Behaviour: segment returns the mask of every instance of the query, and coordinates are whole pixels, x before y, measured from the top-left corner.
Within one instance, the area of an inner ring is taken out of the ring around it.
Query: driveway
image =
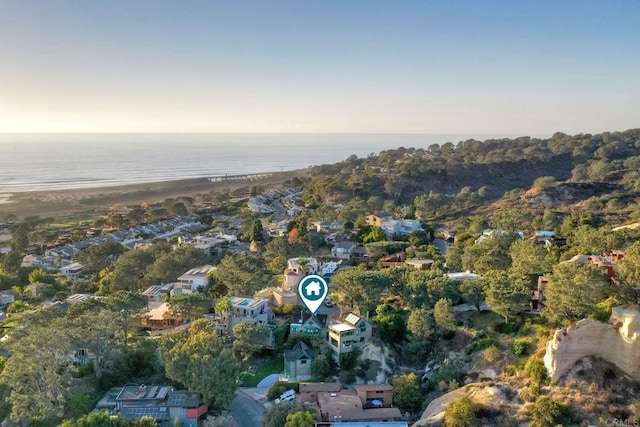
[[[231,413],[237,427],[252,427],[261,426],[263,422],[263,415],[265,411],[265,407],[261,404],[257,402],[251,397],[241,390],[236,393],[236,398],[233,400],[231,408]]]

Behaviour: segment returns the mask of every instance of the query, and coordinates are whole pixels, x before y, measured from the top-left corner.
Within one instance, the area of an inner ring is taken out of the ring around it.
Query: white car
[[[289,401],[294,399],[296,394],[295,390],[291,389],[286,391],[279,397],[280,398],[275,399],[275,403],[278,404],[285,401]]]

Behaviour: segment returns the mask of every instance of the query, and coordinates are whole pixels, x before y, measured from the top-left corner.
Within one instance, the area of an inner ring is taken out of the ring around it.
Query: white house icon
[[[321,291],[320,284],[319,282],[315,281],[307,285],[305,289],[306,295],[311,296],[311,295],[320,296]]]

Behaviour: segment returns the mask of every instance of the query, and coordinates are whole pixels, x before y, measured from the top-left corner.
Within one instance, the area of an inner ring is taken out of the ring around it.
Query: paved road
[[[263,422],[263,416],[265,409],[262,405],[241,391],[238,391],[235,398],[232,403],[231,412],[236,425],[239,427],[252,427],[261,426]]]

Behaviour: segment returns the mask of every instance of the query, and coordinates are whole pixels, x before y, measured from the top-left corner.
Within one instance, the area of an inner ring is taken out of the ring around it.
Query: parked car
[[[291,389],[290,389],[281,394],[279,398],[275,399],[275,403],[278,404],[282,402],[289,401],[294,399],[296,394],[295,390]]]

